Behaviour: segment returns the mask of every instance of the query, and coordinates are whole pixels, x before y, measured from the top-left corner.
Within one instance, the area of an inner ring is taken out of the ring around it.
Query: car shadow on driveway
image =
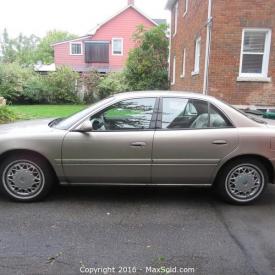
[[[77,202],[106,202],[110,203],[114,202],[127,203],[132,202],[151,203],[155,202],[170,203],[183,203],[201,204],[208,203],[221,205],[226,204],[214,191],[211,187],[170,187],[162,186],[153,187],[119,186],[57,186],[51,195],[45,201],[59,201],[66,202],[64,201]],[[261,199],[255,202],[254,205],[270,205],[275,204],[274,196],[275,194],[275,185],[270,185]]]
[[[195,202],[206,202],[210,200],[220,201],[215,195],[211,188],[207,188],[175,187],[147,187],[125,186],[58,186],[47,200],[62,201],[86,201],[114,202],[126,203],[133,202],[149,202],[160,201],[169,203],[170,202],[192,201]]]
[[[140,187],[134,186],[62,186],[58,185],[52,190],[51,194],[40,203],[45,203],[49,202],[53,203],[62,202],[62,203],[69,202],[79,203],[83,202],[88,203],[110,203],[108,204],[117,203],[152,203],[180,203],[198,205],[204,204],[219,205],[230,205],[222,200],[211,187],[176,187],[158,186],[154,187],[144,186]],[[275,206],[275,185],[269,185],[266,191],[261,199],[247,206],[253,205],[264,206]],[[13,202],[1,195],[0,198],[0,203],[6,203]],[[235,205],[237,207],[241,206]]]

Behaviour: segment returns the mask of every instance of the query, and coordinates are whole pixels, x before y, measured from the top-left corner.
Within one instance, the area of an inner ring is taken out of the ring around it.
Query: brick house
[[[170,62],[170,77],[172,90],[184,90],[200,92],[211,95],[224,100],[232,104],[244,107],[253,105],[262,107],[275,106],[275,39],[274,35],[275,23],[275,0],[232,0],[228,1],[218,0],[168,0],[166,8],[171,11],[171,39]]]
[[[65,41],[53,44],[54,50],[54,59],[56,67],[63,66],[68,66],[78,72],[83,72],[94,69],[102,73],[107,73],[113,71],[118,71],[122,70],[127,59],[129,50],[135,47],[135,46],[132,36],[138,25],[142,25],[147,29],[151,28],[158,25],[160,19],[152,19],[142,13],[134,4],[134,0],[127,0],[127,6],[122,10],[92,30],[86,35],[73,40]]]

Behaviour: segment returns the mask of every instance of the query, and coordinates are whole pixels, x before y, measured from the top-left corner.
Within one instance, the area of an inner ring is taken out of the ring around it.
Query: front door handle
[[[223,145],[227,144],[227,141],[225,140],[216,140],[212,142],[212,144],[217,145]]]
[[[144,142],[135,142],[131,143],[131,146],[134,147],[142,147],[146,146],[146,143]]]

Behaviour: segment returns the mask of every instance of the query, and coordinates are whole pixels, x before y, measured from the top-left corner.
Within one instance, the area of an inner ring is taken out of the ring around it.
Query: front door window
[[[92,125],[94,131],[100,131],[137,130],[148,130],[153,128],[152,123],[152,118],[155,106],[156,98],[139,98],[137,99],[131,99],[122,101],[115,104],[109,107],[95,116],[91,117],[91,121]]]

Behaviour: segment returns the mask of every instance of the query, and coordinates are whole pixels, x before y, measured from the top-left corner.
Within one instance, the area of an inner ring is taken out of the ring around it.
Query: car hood
[[[53,131],[54,128],[49,127],[49,123],[54,120],[52,119],[54,118],[51,118],[47,119],[43,119],[31,120],[23,121],[0,125],[0,137],[2,134],[11,133],[18,133],[16,132],[25,133],[32,133],[30,134],[37,133],[43,133]]]

